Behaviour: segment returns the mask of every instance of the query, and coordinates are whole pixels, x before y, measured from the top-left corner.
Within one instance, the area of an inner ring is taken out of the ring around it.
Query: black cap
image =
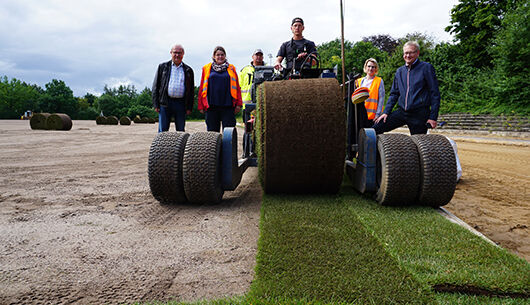
[[[299,17],[295,17],[292,21],[292,22],[291,26],[292,25],[297,22],[300,22],[303,26],[304,24],[304,23],[303,19]]]

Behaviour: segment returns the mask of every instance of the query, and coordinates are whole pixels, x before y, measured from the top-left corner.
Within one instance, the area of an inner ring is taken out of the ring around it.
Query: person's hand
[[[191,110],[186,110],[186,115],[189,115],[193,112]]]
[[[386,114],[382,114],[382,115],[375,119],[374,123],[376,124],[380,122],[382,119],[386,124],[386,119],[388,115]]]
[[[437,126],[437,121],[429,119],[427,122],[427,123],[431,125],[432,129],[435,129]]]
[[[234,114],[236,114],[240,112],[241,108],[241,106],[236,106],[234,109]]]
[[[283,70],[283,68],[280,62],[276,62],[274,66],[275,69],[281,71]]]
[[[305,52],[298,54],[297,58],[300,59],[305,58],[303,57],[307,56],[307,53]]]
[[[160,108],[155,108],[155,110],[158,114],[160,112]]]

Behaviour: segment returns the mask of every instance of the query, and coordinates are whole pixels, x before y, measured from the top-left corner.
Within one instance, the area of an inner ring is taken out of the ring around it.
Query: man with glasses
[[[418,59],[420,50],[417,42],[413,41],[408,41],[403,47],[405,65],[399,68],[396,72],[389,97],[386,104],[383,114],[376,119],[374,127],[377,134],[387,132],[402,126],[407,125],[411,134],[426,134],[428,127],[436,128],[438,115],[440,104],[440,95],[437,80],[433,66],[427,62],[423,62]],[[396,110],[392,111],[397,102],[398,106]]]
[[[153,106],[159,114],[159,128],[157,132],[168,131],[170,123],[171,117],[175,117],[175,126],[177,131],[184,131],[186,115],[191,114],[193,106],[194,96],[194,74],[192,68],[182,62],[184,54],[184,48],[178,44],[172,47],[170,51],[171,60],[160,64],[155,75],[152,90],[152,98]]]

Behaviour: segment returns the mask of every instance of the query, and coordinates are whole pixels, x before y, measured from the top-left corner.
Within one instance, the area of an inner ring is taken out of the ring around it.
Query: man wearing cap
[[[313,41],[308,40],[303,37],[304,23],[302,18],[297,17],[292,20],[291,29],[293,36],[291,40],[283,43],[278,52],[275,67],[276,69],[281,71],[283,68],[281,63],[285,57],[286,61],[286,67],[284,70],[284,75],[285,75],[292,70],[294,65],[295,70],[300,70],[302,66],[309,67],[316,63],[313,59],[308,59],[307,56],[312,55],[316,55],[316,47]]]
[[[254,76],[255,66],[264,66],[263,57],[263,51],[260,49],[256,49],[252,55],[252,62],[248,65],[241,69],[239,76],[239,82],[241,89],[243,104],[247,103],[252,102],[251,97],[251,89]]]

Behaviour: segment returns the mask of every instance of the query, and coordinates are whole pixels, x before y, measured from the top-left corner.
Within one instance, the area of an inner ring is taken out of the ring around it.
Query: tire
[[[182,167],[184,151],[189,135],[188,133],[176,132],[163,132],[156,135],[152,143],[149,154],[148,169],[149,184],[153,197],[163,204],[179,203],[183,203],[187,202],[183,186]]]
[[[191,203],[216,203],[220,202],[224,193],[221,182],[220,160],[222,137],[220,133],[214,132],[199,132],[191,135],[188,140],[184,151],[183,164],[183,177],[184,189],[186,196]]]
[[[416,135],[410,136],[416,145],[420,158],[420,188],[418,198],[418,202],[423,205],[438,207],[449,203],[453,196],[456,188],[457,167],[455,154],[452,146],[445,136],[433,134],[425,135]]]
[[[415,203],[418,194],[420,182],[419,162],[419,156],[415,144],[409,136],[401,134],[383,134],[378,136],[377,143],[377,166],[378,170],[377,179],[377,187],[376,200],[383,205],[411,205]]]

